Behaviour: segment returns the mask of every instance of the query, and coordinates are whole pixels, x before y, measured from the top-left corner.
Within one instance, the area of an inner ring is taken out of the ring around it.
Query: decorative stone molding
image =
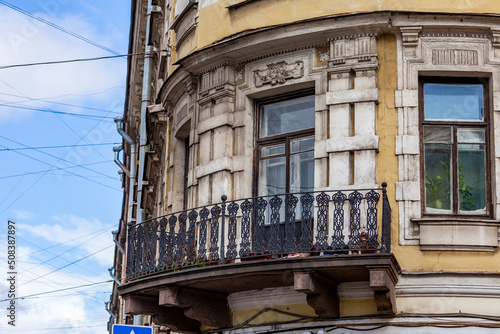
[[[227,62],[223,62],[207,70],[203,71],[200,75],[200,90],[198,103],[202,105],[208,102],[212,99],[229,94],[234,96],[234,78],[235,74],[234,67]]]
[[[267,65],[267,69],[254,71],[254,78],[256,87],[260,87],[266,84],[276,85],[277,84],[284,84],[287,80],[292,79],[301,78],[304,74],[304,65],[302,61],[297,61],[294,63],[288,65],[285,61],[274,64]]]
[[[424,297],[435,298],[442,295],[450,297],[481,298],[500,298],[500,277],[496,274],[489,274],[439,273],[407,273],[400,276],[395,292],[397,297]],[[445,284],[447,289],[442,289]]]
[[[415,220],[420,227],[420,245],[422,250],[446,250],[469,251],[485,251],[494,252],[498,245],[498,230],[500,225],[500,221],[476,221],[444,219],[420,219]]]
[[[477,50],[462,50],[440,49],[432,50],[432,63],[435,65],[478,65],[478,54]]]
[[[467,221],[449,220],[429,220],[428,217],[423,217],[421,191],[422,184],[420,169],[422,158],[420,152],[418,77],[423,73],[428,76],[453,73],[453,76],[460,76],[461,71],[466,76],[476,73],[481,76],[490,76],[493,100],[489,107],[498,105],[496,92],[500,86],[500,78],[498,68],[500,64],[494,53],[500,54],[500,30],[486,34],[478,28],[469,27],[469,31],[447,28],[427,30],[425,25],[417,22],[407,22],[418,26],[401,26],[398,41],[398,88],[395,92],[395,105],[398,110],[398,135],[396,139],[396,153],[398,157],[399,179],[396,185],[396,200],[399,206],[399,242],[403,245],[420,245],[422,250],[461,250],[490,251],[498,247],[498,231],[500,225],[490,224],[484,219],[475,219],[467,217]],[[495,175],[500,175],[496,163],[497,159],[492,159],[491,165],[492,183],[496,184]],[[498,124],[498,113],[491,113],[492,124]],[[498,189],[496,194],[491,194],[498,208]],[[492,129],[494,137],[499,137],[500,129]]]
[[[402,27],[400,29],[402,37],[402,43],[405,50],[407,56],[416,56],[416,49],[418,45],[419,39],[419,35],[422,28],[423,27]]]
[[[346,64],[351,64],[359,62],[369,62],[377,60],[376,43],[376,33],[363,33],[359,34],[354,34],[334,37],[329,39],[330,43],[329,62],[329,67]]]
[[[500,58],[500,30],[493,30],[492,28],[491,33],[491,38],[492,44],[494,51],[494,57],[496,58]]]

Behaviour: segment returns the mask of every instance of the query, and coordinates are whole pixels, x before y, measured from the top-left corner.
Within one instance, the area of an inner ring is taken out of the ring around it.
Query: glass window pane
[[[458,181],[459,203],[459,209],[460,213],[479,214],[487,214],[486,209],[486,203],[485,152],[485,145],[458,144]]]
[[[286,157],[279,157],[275,158],[265,159],[260,161],[259,172],[259,196],[265,196],[270,195],[281,194],[285,193],[286,189]]]
[[[426,83],[424,86],[424,110],[425,120],[435,120],[440,121],[444,120],[465,121],[483,121],[483,86],[479,84],[446,84]]]
[[[451,178],[451,145],[437,144],[427,144],[424,146],[425,174],[425,205],[427,213],[451,213],[452,205]]]
[[[271,156],[285,154],[285,145],[284,143],[282,144],[273,145],[262,147],[261,152],[261,157],[269,157]]]
[[[484,129],[469,129],[459,128],[457,133],[458,137],[458,142],[461,143],[485,143],[485,134]]]
[[[314,191],[314,151],[309,151],[291,155],[290,164],[290,192],[294,193],[301,192],[309,192]]]
[[[310,137],[305,137],[294,139],[291,140],[291,153],[297,153],[303,151],[313,150],[314,148],[314,136],[308,136]]]
[[[277,135],[307,129],[314,128],[315,124],[314,95],[264,105],[261,113],[260,126],[260,138],[264,137]]]
[[[453,142],[452,128],[449,126],[423,126],[424,134],[423,140],[424,144],[432,143],[439,144],[452,144]]]

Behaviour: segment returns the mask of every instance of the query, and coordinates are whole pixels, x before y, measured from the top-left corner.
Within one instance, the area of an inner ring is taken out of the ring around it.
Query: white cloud
[[[105,224],[96,218],[92,218],[88,219],[71,215],[59,215],[53,217],[54,222],[34,225],[19,224],[19,228],[31,235],[41,237],[49,241],[57,243],[64,243],[68,246],[75,246],[79,249],[78,256],[81,258],[101,250],[113,244],[110,231],[113,226],[109,224]],[[114,248],[111,247],[92,256],[92,259],[102,266],[112,266]],[[99,233],[95,232],[102,231]]]
[[[34,218],[35,217],[34,213],[24,210],[13,210],[13,211],[16,216],[16,218],[23,220],[29,220]]]
[[[0,92],[15,95],[26,95],[32,98],[39,98],[93,91],[101,91],[118,86],[123,86],[126,61],[121,58],[117,59],[81,62],[53,65],[46,65],[1,69]],[[3,33],[0,36],[0,66],[50,61],[86,58],[100,56],[107,56],[111,54],[98,48],[9,9],[0,10],[0,28]],[[51,22],[84,36],[102,45],[112,45],[112,41],[119,37],[116,31],[111,29],[102,34],[97,31],[95,26],[91,24],[83,17],[76,15],[47,17]],[[8,119],[19,121],[31,116],[34,111],[28,111],[1,107],[0,122]],[[82,96],[68,95],[63,101],[69,103],[78,104],[90,100],[103,102],[108,101],[113,91],[109,91],[108,94],[102,94]],[[0,95],[0,103],[25,101],[26,97],[18,98],[4,95]],[[23,102],[23,104],[38,108],[43,107],[47,103]]]
[[[72,287],[104,281],[101,277],[83,276],[74,276],[61,272],[55,272],[45,278],[37,279],[52,271],[52,269],[43,265],[37,267],[31,272],[24,270],[25,266],[18,268],[16,295],[18,297],[33,296],[28,298],[16,300],[16,327],[7,324],[7,320],[3,319],[0,323],[0,332],[30,334],[59,333],[68,334],[76,333],[83,334],[106,333],[106,323],[109,317],[104,308],[104,302],[109,300],[109,293],[111,289],[111,283],[98,284],[72,290]],[[0,291],[4,292],[10,289],[6,280],[0,280]],[[44,293],[67,288],[71,289],[52,293]],[[2,308],[8,306],[7,302],[2,302]],[[6,298],[7,294],[3,292],[2,299]]]

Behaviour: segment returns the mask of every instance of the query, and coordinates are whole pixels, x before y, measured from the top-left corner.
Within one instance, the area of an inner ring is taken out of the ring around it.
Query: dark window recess
[[[185,138],[184,147],[185,151],[184,164],[184,176],[183,191],[183,208],[184,210],[188,209],[188,186],[189,166],[189,150],[190,138],[189,136]]]

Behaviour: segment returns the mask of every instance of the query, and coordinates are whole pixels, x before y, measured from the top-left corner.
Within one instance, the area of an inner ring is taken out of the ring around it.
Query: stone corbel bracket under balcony
[[[350,282],[369,282],[379,314],[390,315],[396,314],[395,295],[395,285],[401,270],[393,254],[387,253],[342,255],[284,259],[272,259],[211,266],[169,272],[132,281],[119,287],[120,293],[125,301],[125,313],[134,315],[138,314],[153,315],[154,323],[170,327],[175,331],[188,332],[198,332],[200,326],[223,328],[233,327],[232,314],[228,301],[228,295],[238,292],[290,286],[297,292],[306,294],[307,303],[312,307],[319,318],[338,318],[340,314],[340,305],[338,293],[338,284]]]

